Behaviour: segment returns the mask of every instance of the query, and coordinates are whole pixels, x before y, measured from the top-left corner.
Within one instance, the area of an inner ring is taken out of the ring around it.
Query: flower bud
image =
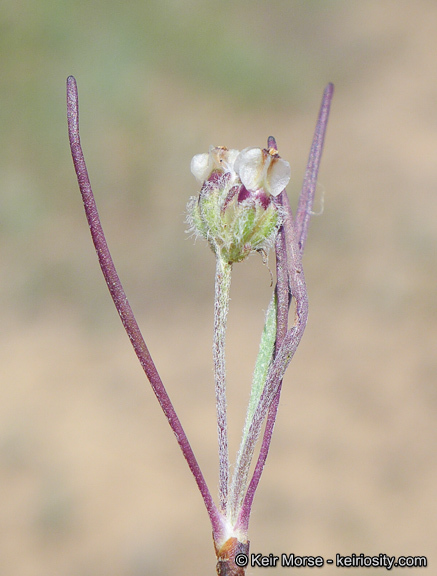
[[[191,172],[202,184],[199,196],[191,198],[188,204],[188,221],[193,232],[207,239],[215,254],[230,264],[241,261],[254,251],[267,251],[273,243],[282,219],[282,215],[272,197],[279,195],[288,183],[290,176],[290,165],[282,159],[274,149],[264,150],[257,148],[247,148],[241,151],[211,146],[208,154],[199,154],[193,157],[191,164]]]

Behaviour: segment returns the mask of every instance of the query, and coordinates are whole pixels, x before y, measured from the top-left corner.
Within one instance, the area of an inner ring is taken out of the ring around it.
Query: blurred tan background
[[[295,206],[324,86],[331,80],[336,88],[317,193],[316,211],[324,200],[324,214],[313,219],[304,261],[310,299],[309,326],[288,372],[270,456],[255,500],[250,530],[252,552],[309,554],[428,555],[431,575],[436,564],[437,466],[436,272],[437,268],[437,3],[430,1],[205,0],[60,2],[3,0],[0,4],[0,183],[0,303],[0,575],[10,576],[120,576],[213,574],[215,561],[207,516],[193,480],[124,333],[100,273],[87,228],[68,147],[65,106],[65,78],[73,73],[79,85],[82,141],[96,197],[113,256],[146,339],[214,494],[217,486],[216,432],[211,352],[214,259],[207,246],[187,237],[184,212],[188,197],[198,192],[189,170],[190,157],[216,143],[235,148],[263,146],[271,133],[294,171],[289,193]],[[231,452],[237,449],[259,336],[270,295],[270,275],[257,256],[235,267],[230,317],[228,358]],[[384,574],[386,570],[354,569],[353,574]],[[392,574],[423,574],[417,569],[393,569]],[[326,567],[320,573],[333,576],[339,569]],[[279,574],[283,568],[263,569],[263,574]]]

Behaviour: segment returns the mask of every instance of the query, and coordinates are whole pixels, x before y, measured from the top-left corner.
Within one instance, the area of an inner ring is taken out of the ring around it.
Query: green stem
[[[220,253],[217,252],[215,284],[214,325],[213,357],[214,361],[215,385],[219,455],[219,489],[220,507],[223,513],[226,511],[228,496],[229,462],[227,427],[226,375],[225,358],[225,341],[229,303],[232,265],[222,259]]]

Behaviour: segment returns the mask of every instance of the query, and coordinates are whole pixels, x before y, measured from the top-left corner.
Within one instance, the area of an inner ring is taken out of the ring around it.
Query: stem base
[[[218,576],[245,576],[245,568],[235,564],[235,557],[239,554],[244,554],[248,557],[250,541],[244,543],[240,541],[235,537],[231,537],[219,548],[215,542],[214,543],[217,560],[216,570]]]

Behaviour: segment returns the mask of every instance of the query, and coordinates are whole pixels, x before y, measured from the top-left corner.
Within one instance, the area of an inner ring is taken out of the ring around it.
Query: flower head
[[[267,251],[273,242],[281,222],[281,214],[272,198],[278,196],[288,183],[290,176],[290,165],[280,157],[275,149],[246,148],[241,152],[221,146],[217,147],[210,146],[209,153],[194,155],[191,164],[191,172],[202,185],[199,196],[191,198],[188,207],[188,220],[194,232],[207,239],[216,255],[231,263],[242,261],[253,251]]]

